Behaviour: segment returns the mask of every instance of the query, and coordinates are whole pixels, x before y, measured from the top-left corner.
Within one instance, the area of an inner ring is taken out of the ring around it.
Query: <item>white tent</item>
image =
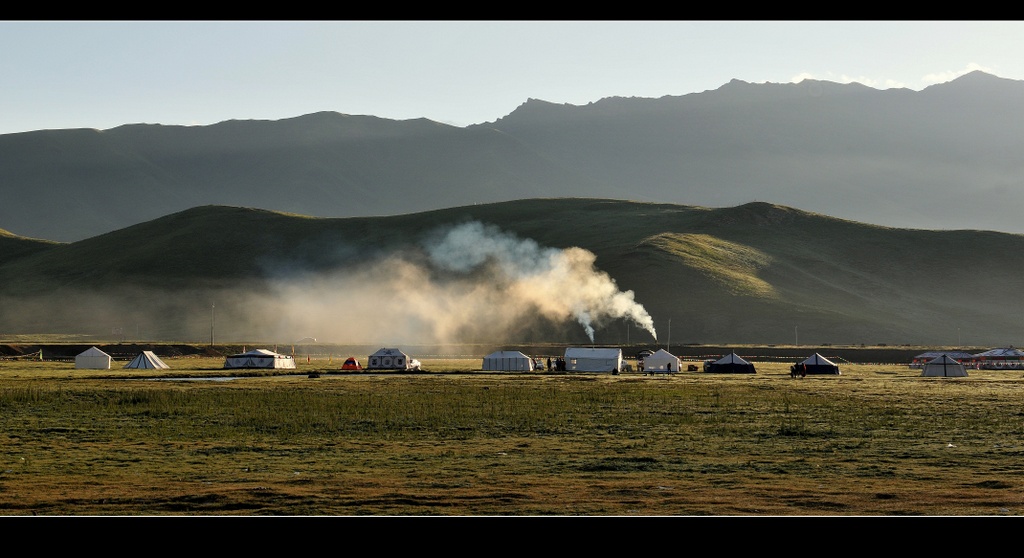
[[[106,353],[94,346],[76,356],[75,361],[75,367],[79,369],[110,369],[112,358]]]
[[[674,373],[679,371],[681,366],[681,360],[664,349],[660,349],[650,355],[643,358],[643,371],[646,373],[656,373],[660,372],[669,373]]]
[[[946,354],[943,354],[938,357],[927,362],[922,369],[922,376],[957,377],[964,377],[968,376],[965,366],[955,359]]]
[[[1024,351],[1013,347],[1006,348],[998,348],[977,354],[973,356],[977,363],[977,369],[983,369],[997,370],[1004,369],[1024,369]]]
[[[576,348],[570,347],[565,350],[566,371],[609,372],[617,373],[623,369],[623,360],[621,348]]]
[[[130,362],[123,367],[126,369],[169,369],[170,367],[165,363],[152,351],[144,351],[139,354]]]
[[[818,353],[815,353],[798,364],[795,371],[807,374],[825,374],[842,375],[838,365]]]
[[[227,369],[238,368],[261,368],[284,369],[293,369],[296,367],[293,357],[276,353],[272,351],[264,349],[255,349],[247,352],[228,356],[225,361],[223,368]]]
[[[420,361],[411,358],[399,349],[389,348],[382,348],[377,351],[368,357],[366,365],[364,369],[369,370],[374,369],[397,370],[419,370],[421,365]]]
[[[482,370],[489,371],[530,371],[534,370],[534,364],[532,359],[520,351],[496,351],[484,357],[482,364]]]

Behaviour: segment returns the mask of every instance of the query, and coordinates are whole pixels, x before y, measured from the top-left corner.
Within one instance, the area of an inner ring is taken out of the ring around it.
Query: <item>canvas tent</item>
[[[534,370],[534,363],[532,359],[520,351],[496,351],[484,357],[482,363],[482,370],[489,371],[530,371]]]
[[[621,348],[585,348],[571,347],[566,349],[564,355],[567,371],[604,372],[610,372],[617,373],[623,369],[623,360]]]
[[[838,365],[824,357],[818,353],[814,354],[796,365],[796,371],[807,374],[825,374],[840,375],[841,373]]]
[[[704,363],[704,371],[715,373],[756,373],[755,366],[733,352],[721,358],[713,361],[709,360]]]
[[[76,369],[110,369],[112,358],[106,353],[94,346],[89,349],[81,353],[75,357],[75,365]]]
[[[421,365],[419,361],[410,357],[399,349],[389,348],[382,348],[368,356],[366,369],[407,370],[419,370]]]
[[[674,373],[679,371],[681,366],[681,360],[664,349],[660,349],[648,356],[643,357],[643,371],[646,373]]]
[[[943,354],[938,357],[926,363],[922,369],[922,376],[957,377],[965,377],[968,375],[964,365],[948,355]]]
[[[169,369],[170,367],[165,363],[152,351],[143,351],[137,355],[134,359],[124,366],[125,369]]]
[[[362,368],[360,364],[356,358],[352,357],[348,357],[344,362],[342,366],[342,370],[361,370]]]
[[[963,364],[968,365],[974,361],[975,355],[966,352],[958,351],[945,352],[939,351],[930,351],[914,356],[909,368],[922,368],[928,362],[945,354]]]
[[[225,361],[223,368],[228,369],[245,368],[295,369],[295,364],[293,356],[284,355],[265,349],[255,349],[247,352],[228,356]]]
[[[1017,370],[1018,369],[1024,369],[1024,351],[1011,347],[1007,348],[999,348],[973,355],[978,369],[988,369],[992,370],[1007,369]]]

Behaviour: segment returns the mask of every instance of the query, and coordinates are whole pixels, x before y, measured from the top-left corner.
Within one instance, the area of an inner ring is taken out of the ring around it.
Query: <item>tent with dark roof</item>
[[[812,374],[821,374],[840,375],[841,373],[838,365],[818,353],[814,354],[796,365],[795,371],[799,373]]]
[[[960,362],[948,355],[944,354],[928,362],[923,366],[921,376],[956,377],[964,377],[968,376],[965,366]]]
[[[713,361],[709,360],[704,363],[704,371],[714,373],[756,373],[754,365],[733,352],[721,358]]]

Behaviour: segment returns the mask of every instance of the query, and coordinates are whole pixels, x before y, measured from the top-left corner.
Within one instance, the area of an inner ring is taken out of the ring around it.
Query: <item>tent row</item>
[[[75,367],[78,369],[110,369],[113,361],[112,356],[94,346],[75,356]],[[170,367],[165,363],[152,351],[142,351],[122,368],[129,369],[169,369]]]
[[[1024,369],[1024,350],[1012,347],[1006,348],[997,348],[975,354],[959,351],[950,351],[946,352],[938,351],[926,352],[913,357],[910,368],[922,368],[932,361],[945,355],[968,368],[992,370],[1017,370]]]

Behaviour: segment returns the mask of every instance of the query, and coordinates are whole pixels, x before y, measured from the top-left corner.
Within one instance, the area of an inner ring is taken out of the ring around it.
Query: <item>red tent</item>
[[[361,370],[362,368],[357,359],[353,357],[347,358],[342,366],[342,370]]]

